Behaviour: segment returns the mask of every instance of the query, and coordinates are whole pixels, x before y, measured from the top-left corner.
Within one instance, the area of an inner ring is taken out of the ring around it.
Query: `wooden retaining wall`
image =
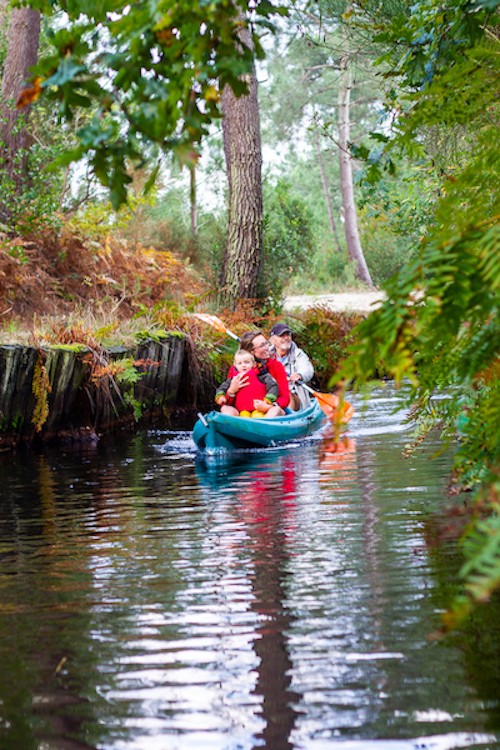
[[[61,346],[38,348],[13,344],[0,346],[0,447],[5,449],[23,443],[44,442],[55,439],[90,441],[97,440],[99,435],[125,425],[133,427],[162,415],[166,415],[179,405],[179,395],[186,391],[182,380],[190,370],[185,364],[186,342],[183,336],[173,334],[158,340],[148,340],[132,348],[118,347],[98,352]],[[128,360],[128,380],[123,380],[120,371],[120,360]],[[134,383],[130,375],[141,372],[141,377]]]

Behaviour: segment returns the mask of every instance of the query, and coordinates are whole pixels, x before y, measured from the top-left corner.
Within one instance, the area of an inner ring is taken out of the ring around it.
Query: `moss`
[[[76,343],[72,344],[51,344],[48,348],[55,351],[65,351],[77,353],[88,351],[88,347],[84,344],[80,343]]]
[[[24,415],[20,414],[16,414],[9,419],[4,417],[0,422],[0,433],[15,432],[20,431],[25,421]]]
[[[178,339],[182,339],[186,337],[186,333],[181,331],[175,330],[173,331],[169,331],[167,334],[168,337],[176,338]]]

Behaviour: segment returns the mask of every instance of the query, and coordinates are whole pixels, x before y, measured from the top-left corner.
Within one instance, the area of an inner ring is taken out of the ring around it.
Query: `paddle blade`
[[[346,401],[341,402],[338,396],[334,394],[320,393],[313,390],[313,395],[317,398],[322,410],[331,421],[343,423],[347,423],[351,418],[354,412],[354,408]]]
[[[201,313],[192,313],[193,316],[213,327],[220,332],[228,335],[234,339],[239,341],[239,337],[237,336],[226,327],[222,320],[216,316],[211,314]]]

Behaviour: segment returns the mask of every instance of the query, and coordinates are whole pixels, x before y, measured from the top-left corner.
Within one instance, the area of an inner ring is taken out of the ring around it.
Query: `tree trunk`
[[[262,196],[262,179],[261,175],[262,161],[259,112],[256,76],[253,72],[245,77],[250,91],[246,96],[236,97],[229,86],[225,86],[222,93],[223,137],[229,192],[228,232],[220,278],[223,297],[232,307],[239,298],[256,298],[257,284],[262,258],[263,211]],[[252,44],[250,32],[244,28],[240,34],[241,43],[251,48]]]
[[[21,90],[26,86],[30,68],[36,64],[40,29],[40,12],[29,8],[14,8],[11,13],[8,37],[8,42],[2,84],[0,108],[0,167],[10,179],[15,190],[19,195],[26,180],[28,133],[26,128],[30,107],[28,106],[21,110],[16,110],[16,102]],[[0,205],[0,219],[8,220],[10,212],[8,206]]]
[[[351,157],[349,151],[350,125],[350,94],[352,86],[352,80],[350,66],[349,53],[345,52],[341,56],[338,98],[339,155],[342,199],[344,218],[346,240],[349,257],[356,263],[356,276],[371,288],[374,287],[364,256],[361,246],[357,223],[357,217],[354,194]]]
[[[320,173],[324,195],[327,208],[329,223],[333,238],[338,252],[341,253],[341,248],[334,215],[328,182],[325,170],[320,145],[319,134],[316,131],[315,136],[315,144],[317,157]]]
[[[197,199],[196,170],[196,166],[192,165],[190,168],[190,209],[191,231],[193,237],[197,236],[198,229],[197,218]]]

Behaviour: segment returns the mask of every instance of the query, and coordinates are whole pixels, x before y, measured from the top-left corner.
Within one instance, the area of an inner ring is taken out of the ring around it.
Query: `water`
[[[101,748],[107,750],[390,750],[447,750],[451,748],[500,748],[500,619],[497,603],[480,613],[466,629],[444,640],[432,638],[453,588],[449,583],[460,562],[454,541],[434,542],[443,532],[440,516],[449,476],[450,455],[445,452],[430,460],[437,443],[404,460],[400,452],[410,437],[391,389],[376,393],[363,412],[359,405],[346,440],[336,453],[327,434],[284,448],[201,460],[188,433],[155,433],[101,443],[89,449],[55,448],[1,455],[0,558],[0,750]]]

